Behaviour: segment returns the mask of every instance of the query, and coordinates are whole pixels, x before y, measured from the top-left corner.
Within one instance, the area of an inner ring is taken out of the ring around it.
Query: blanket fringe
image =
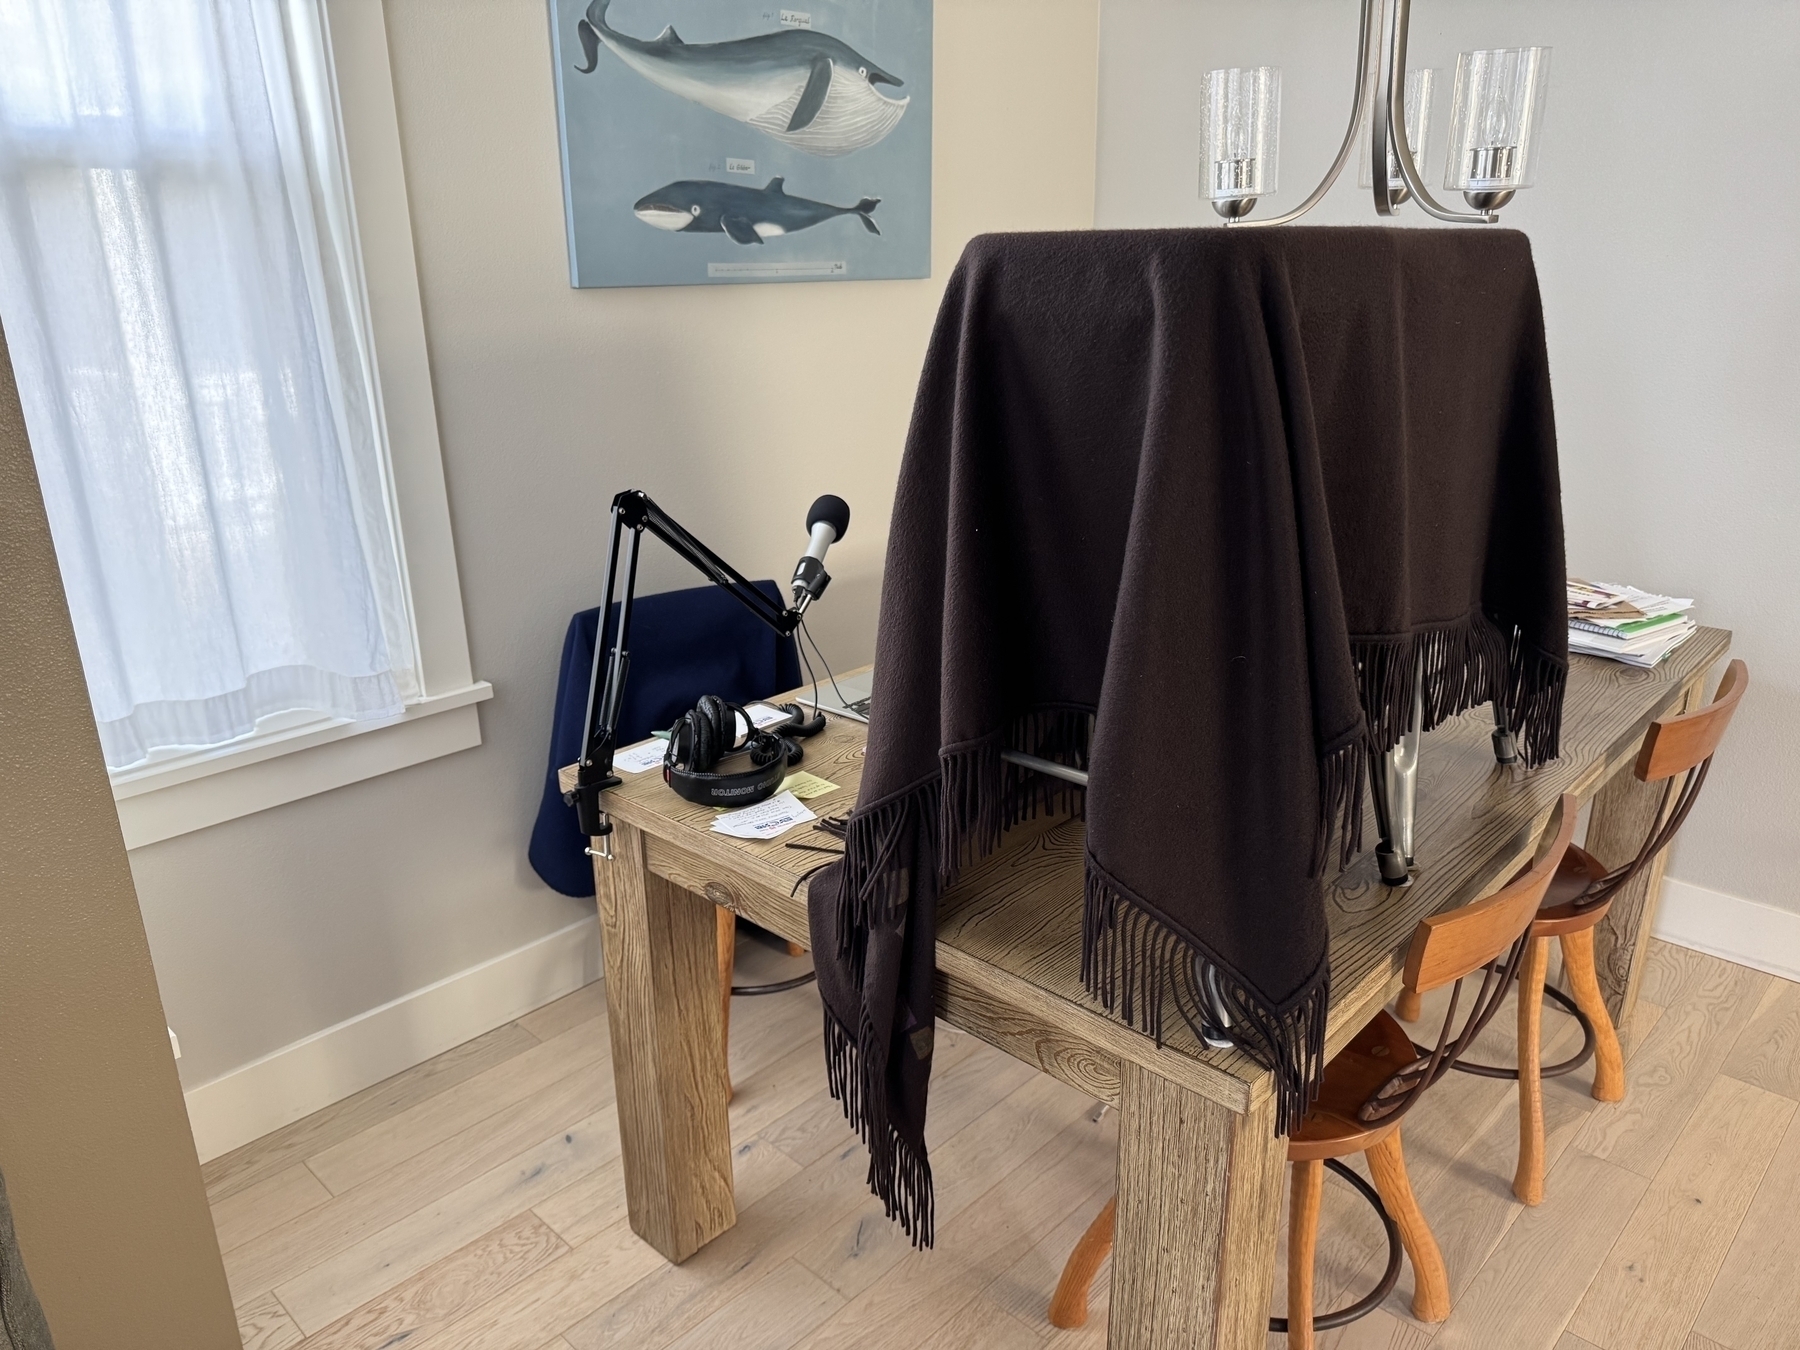
[[[899,922],[912,890],[912,869],[918,865],[929,875],[938,871],[937,848],[942,781],[935,778],[874,808],[853,812],[846,824],[844,862],[838,897],[841,953],[860,984],[868,932],[877,924],[892,925]]]
[[[876,806],[853,813],[846,827],[843,870],[837,900],[841,956],[859,989],[863,982],[869,935],[874,928],[900,924],[918,870],[926,885],[948,884],[958,870],[999,847],[1003,831],[1040,814],[1082,810],[1086,792],[1079,786],[1005,762],[1001,751],[1010,749],[1086,769],[1093,717],[1086,709],[1048,708],[1026,713],[1005,730],[942,753],[940,775]],[[888,1116],[885,1077],[890,1048],[872,1025],[862,1025],[854,1036],[827,1011],[824,1018],[828,1087],[870,1153],[869,1186],[918,1247],[931,1246],[934,1220],[931,1170],[925,1152],[895,1130]]]
[[[912,889],[912,867],[936,871],[941,885],[999,846],[1004,831],[1041,814],[1071,811],[1079,815],[1086,800],[1083,787],[1002,760],[1004,748],[1086,769],[1094,715],[1084,709],[1052,708],[1025,713],[1002,731],[941,753],[939,775],[881,804],[852,814],[845,831],[845,859],[838,899],[842,954],[854,972],[862,971],[862,949],[872,925],[898,923]]]
[[[1415,687],[1421,669],[1424,677],[1424,727],[1427,731],[1467,709],[1492,700],[1502,687],[1507,669],[1508,646],[1501,629],[1479,612],[1450,624],[1435,626],[1402,636],[1352,637],[1352,655],[1357,668],[1359,690],[1373,753],[1380,755],[1399,743],[1410,727]]]
[[[1404,636],[1352,637],[1352,651],[1372,755],[1381,755],[1398,743],[1410,727],[1415,685],[1423,673],[1423,728],[1428,731],[1469,708],[1496,701],[1504,708],[1525,762],[1533,768],[1557,757],[1567,662],[1528,645],[1516,625],[1504,630],[1488,615],[1478,612],[1454,622],[1432,626]]]
[[[1298,1126],[1322,1084],[1329,985],[1326,960],[1286,1005],[1268,1005],[1202,946],[1183,937],[1110,882],[1090,856],[1086,865],[1081,976],[1088,991],[1107,1010],[1161,1043],[1164,1036],[1164,1004],[1169,996],[1197,1037],[1203,1035],[1203,1024],[1229,1020],[1229,1033],[1241,1049],[1274,1077],[1277,1133],[1285,1136]],[[1202,964],[1216,971],[1210,990],[1202,988]],[[1226,1015],[1208,1014],[1209,1005]]]
[[[847,1121],[860,1137],[869,1154],[868,1186],[883,1202],[887,1217],[898,1223],[917,1249],[930,1248],[934,1242],[934,1192],[930,1165],[923,1151],[896,1132],[888,1118],[881,1078],[887,1050],[868,1023],[854,1039],[827,1009],[823,1017],[828,1090],[842,1105]]]
[[[1559,756],[1561,726],[1568,671],[1567,660],[1547,654],[1525,641],[1521,632],[1515,628],[1509,645],[1505,692],[1509,721],[1521,757],[1527,767],[1535,768]]]
[[[1364,826],[1364,784],[1370,758],[1369,744],[1366,737],[1359,735],[1327,755],[1319,763],[1319,792],[1320,808],[1312,870],[1314,876],[1322,875],[1331,854],[1330,842],[1335,830],[1339,843],[1337,863],[1340,869],[1347,866],[1361,852]]]
[[[1022,715],[1001,731],[941,753],[942,782],[939,857],[942,881],[947,885],[962,868],[980,860],[999,846],[1004,831],[1040,815],[1071,811],[1079,817],[1085,805],[1084,787],[1003,760],[1004,749],[1087,770],[1094,714],[1082,708],[1045,708]]]

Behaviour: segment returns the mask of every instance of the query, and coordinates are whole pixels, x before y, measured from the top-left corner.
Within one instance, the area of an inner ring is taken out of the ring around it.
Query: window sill
[[[231,743],[113,772],[111,784],[127,849],[138,848],[479,745],[481,736],[476,704],[493,696],[492,685],[478,682],[410,704],[400,716],[375,723],[317,718],[290,725],[278,724]]]

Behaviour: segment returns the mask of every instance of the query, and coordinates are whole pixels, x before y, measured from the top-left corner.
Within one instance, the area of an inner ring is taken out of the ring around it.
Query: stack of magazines
[[[1570,652],[1601,656],[1643,668],[1652,668],[1696,631],[1697,625],[1688,615],[1694,600],[1653,594],[1615,583],[1592,583],[1570,577],[1567,584]]]

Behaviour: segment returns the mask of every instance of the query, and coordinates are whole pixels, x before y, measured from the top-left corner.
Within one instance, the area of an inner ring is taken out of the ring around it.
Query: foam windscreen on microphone
[[[842,498],[828,494],[819,497],[812,505],[806,520],[806,527],[809,533],[819,523],[829,524],[833,529],[838,540],[845,537],[850,519],[850,508]]]

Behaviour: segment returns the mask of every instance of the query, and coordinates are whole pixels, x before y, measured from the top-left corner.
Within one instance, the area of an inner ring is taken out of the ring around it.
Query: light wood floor
[[[814,991],[734,1001],[732,1049],[738,1225],[678,1269],[665,1263],[626,1226],[602,992],[597,984],[206,1165],[205,1174],[247,1349],[592,1350],[604,1346],[690,1350],[916,1350],[1098,1348],[1105,1341],[1106,1271],[1088,1328],[1058,1333],[1043,1316],[1062,1259],[1111,1189],[1117,1113],[1093,1120],[1094,1103],[957,1031],[940,1034],[929,1121],[939,1217],[936,1251],[913,1253],[864,1190],[865,1158],[825,1091]],[[1624,1103],[1601,1107],[1586,1097],[1587,1071],[1547,1085],[1548,1201],[1530,1212],[1511,1200],[1517,1101],[1511,1084],[1453,1074],[1407,1119],[1406,1144],[1414,1186],[1446,1255],[1457,1303],[1450,1320],[1434,1328],[1409,1319],[1410,1270],[1382,1311],[1320,1340],[1334,1350],[1503,1347],[1507,1350],[1747,1350],[1800,1346],[1800,986],[1678,948],[1654,945]],[[1317,1266],[1322,1308],[1372,1283],[1382,1257],[1375,1218],[1336,1182],[1329,1184]],[[1488,1058],[1502,1063],[1510,1053],[1510,1010],[1489,1031]],[[783,960],[758,948],[742,954],[752,978]],[[1571,1039],[1546,1013],[1551,1055]]]

